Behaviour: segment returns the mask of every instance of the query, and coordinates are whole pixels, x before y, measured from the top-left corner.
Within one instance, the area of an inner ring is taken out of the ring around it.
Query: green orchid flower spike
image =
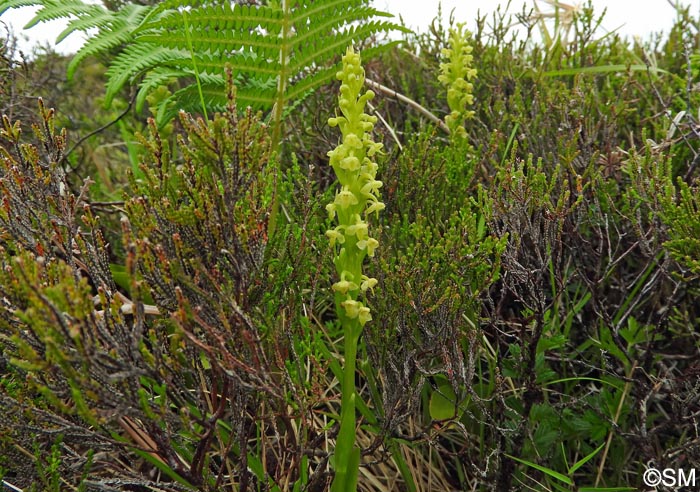
[[[447,100],[451,113],[444,118],[453,138],[466,138],[466,132],[464,128],[464,122],[475,114],[465,108],[473,104],[473,85],[470,81],[477,75],[477,70],[472,67],[473,57],[471,53],[473,49],[468,43],[471,33],[465,29],[465,24],[461,23],[449,30],[449,48],[442,49],[442,54],[447,61],[440,64],[441,75],[437,78],[447,89]]]
[[[380,189],[383,183],[375,178],[378,167],[373,158],[381,153],[383,145],[372,140],[371,133],[378,118],[364,113],[365,105],[375,96],[371,89],[361,94],[365,78],[360,56],[350,46],[343,58],[343,69],[335,75],[341,82],[339,100],[340,116],[333,117],[328,120],[330,126],[339,128],[342,134],[342,140],[338,147],[327,153],[340,185],[334,200],[326,206],[330,220],[336,220],[337,225],[326,232],[333,250],[333,260],[340,279],[332,285],[335,296],[336,310],[344,330],[345,360],[342,387],[340,426],[334,457],[335,478],[331,490],[335,492],[352,492],[356,490],[361,450],[355,445],[355,368],[359,339],[364,325],[372,319],[370,308],[366,304],[367,291],[372,292],[378,281],[364,274],[362,268],[366,256],[372,257],[379,246],[378,240],[370,236],[368,220],[373,213],[377,214],[386,207],[380,200]]]

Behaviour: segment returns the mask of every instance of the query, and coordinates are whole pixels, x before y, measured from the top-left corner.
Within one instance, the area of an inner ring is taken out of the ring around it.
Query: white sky
[[[700,0],[592,0],[594,12],[599,15],[607,9],[602,25],[605,30],[610,31],[618,29],[622,35],[632,37],[637,35],[645,38],[650,34],[661,30],[668,32],[675,19],[675,11],[671,4],[677,4],[690,7],[691,14],[697,18],[700,13]],[[439,0],[375,0],[375,5],[397,15],[401,14],[409,27],[423,29],[434,17],[438,7]],[[505,7],[507,0],[442,0],[443,18],[448,18],[451,10],[455,9],[455,21],[466,22],[469,29],[473,31],[475,29],[477,13],[488,14],[487,23],[491,20],[491,14],[499,4]],[[524,4],[528,11],[533,8],[536,0],[511,0],[508,12],[513,14],[522,12]],[[547,0],[538,0],[540,11],[549,12],[554,10]],[[587,0],[559,0],[559,4],[578,5],[587,4]]]
[[[691,13],[695,16],[700,15],[700,0],[593,0],[594,11],[600,13],[607,8],[607,13],[602,27],[608,31],[618,29],[621,34],[628,36],[640,35],[643,39],[651,33],[663,30],[667,32],[673,23],[675,12],[671,4],[676,2],[691,7]],[[21,49],[28,50],[29,46],[39,43],[53,43],[66,24],[60,21],[42,24],[22,33],[22,27],[32,18],[35,8],[26,7],[8,11],[0,17],[0,21],[9,24],[18,35],[28,37],[20,43]],[[408,26],[423,31],[436,15],[438,7],[439,0],[375,0],[375,5],[397,15],[401,15]],[[499,4],[505,5],[508,1],[490,0],[442,0],[443,18],[447,19],[454,8],[456,22],[466,22],[469,29],[474,30],[477,12],[492,13]],[[74,34],[57,46],[58,50],[65,53],[75,52],[81,44],[81,34]],[[524,4],[531,9],[535,0],[512,0],[509,13],[520,13]],[[539,0],[540,10],[551,11],[552,7],[547,4],[547,0]],[[563,0],[562,3],[577,4],[584,0]],[[0,33],[4,30],[0,24]]]

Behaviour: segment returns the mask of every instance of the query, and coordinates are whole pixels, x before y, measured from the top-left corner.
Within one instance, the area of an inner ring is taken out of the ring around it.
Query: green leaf
[[[544,473],[549,476],[569,485],[573,485],[572,479],[563,474],[556,471],[540,465],[518,458],[508,454],[504,454],[508,457],[518,462],[526,465],[530,467],[538,470]]]
[[[620,384],[619,385],[599,378],[587,377],[570,377],[568,378],[563,378],[543,383],[543,386],[547,386],[571,381],[579,382],[584,381],[591,381],[598,382],[604,384],[610,385],[619,390],[623,389],[624,385]]]
[[[456,401],[457,398],[451,385],[448,381],[444,380],[444,382],[439,383],[437,389],[433,391],[430,396],[429,407],[429,411],[430,417],[434,420],[447,420],[455,417],[457,408]]]
[[[569,474],[572,475],[582,466],[594,457],[606,444],[601,444],[600,446],[583,458],[574,464],[569,470]]]
[[[169,466],[149,453],[138,448],[132,447],[131,450],[137,455],[174,481],[188,488],[195,490],[193,485]],[[120,442],[126,440],[123,438],[119,437]],[[114,437],[119,435],[113,434]]]

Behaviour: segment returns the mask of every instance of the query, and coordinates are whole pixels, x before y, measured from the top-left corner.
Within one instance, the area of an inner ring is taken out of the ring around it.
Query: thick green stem
[[[356,362],[359,338],[362,328],[359,322],[355,319],[344,319],[345,347],[345,356],[342,386],[340,428],[336,442],[335,457],[335,468],[336,474],[331,488],[331,492],[355,492],[359,471],[360,449],[355,446],[356,434],[356,408],[355,401],[356,395],[355,378]]]

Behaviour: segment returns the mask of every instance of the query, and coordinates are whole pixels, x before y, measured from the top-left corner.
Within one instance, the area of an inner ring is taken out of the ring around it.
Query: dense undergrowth
[[[440,77],[451,35],[435,24],[428,34],[405,34],[401,44],[362,62],[375,96],[366,110],[377,117],[372,138],[385,146],[375,157],[383,210],[369,219],[379,246],[361,268],[374,282],[362,286],[372,320],[364,319],[354,372],[357,446],[360,452],[358,491],[534,490],[646,490],[641,476],[647,468],[700,469],[700,366],[698,334],[700,282],[699,21],[681,10],[671,33],[641,43],[597,32],[598,14],[585,9],[554,33],[536,17],[521,17],[527,32],[516,37],[505,18],[480,19],[471,38],[471,97],[449,99]],[[10,37],[2,44],[0,216],[0,478],[23,490],[139,491],[328,490],[338,467],[335,457],[347,340],[332,287],[339,279],[326,232],[336,227],[325,205],[339,200],[328,154],[338,143],[337,131],[326,123],[338,114],[338,85],[323,86],[295,103],[279,129],[271,115],[239,107],[230,75],[225,106],[207,119],[185,113],[161,126],[134,110],[127,90],[112,102],[113,113],[100,113],[104,67],[97,59],[81,66],[73,83],[57,84],[68,61],[48,52],[19,63]],[[174,89],[165,85],[149,94],[148,105],[155,109]],[[445,125],[457,99],[472,104]],[[273,134],[284,129],[281,146]]]

